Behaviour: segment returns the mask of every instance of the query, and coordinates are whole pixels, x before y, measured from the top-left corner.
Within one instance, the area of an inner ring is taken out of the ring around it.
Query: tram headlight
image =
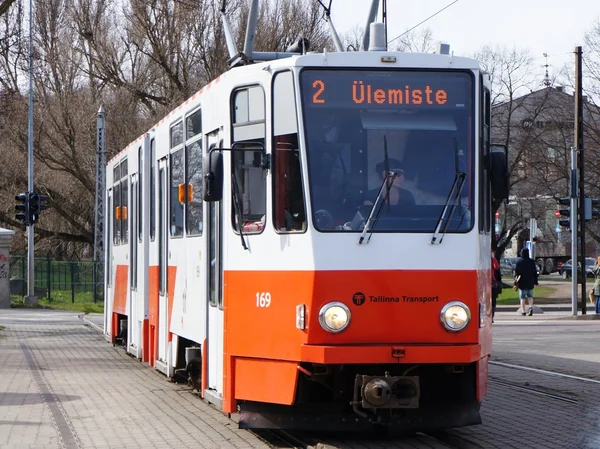
[[[467,305],[459,301],[453,301],[446,304],[442,309],[440,315],[441,321],[445,328],[451,331],[461,331],[467,326],[471,319],[471,313]]]
[[[319,317],[319,322],[322,328],[328,332],[335,333],[343,331],[349,324],[351,319],[351,315],[350,311],[346,305],[340,302],[332,302],[325,305],[320,309],[318,319]]]

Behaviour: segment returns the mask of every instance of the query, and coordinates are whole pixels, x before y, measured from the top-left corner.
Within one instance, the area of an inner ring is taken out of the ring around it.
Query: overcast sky
[[[581,45],[585,55],[584,33],[592,28],[593,22],[600,18],[600,0],[459,0],[415,30],[427,27],[432,31],[434,40],[448,43],[456,55],[471,55],[486,44],[529,49],[539,63],[541,76],[543,76],[545,59],[542,53],[548,53],[550,76],[554,66],[558,71],[565,63],[574,65],[574,46]],[[388,0],[388,40],[392,39],[453,2],[455,0]],[[332,0],[332,17],[338,33],[342,34],[357,26],[364,29],[371,0]],[[378,17],[381,21],[381,8]],[[395,47],[397,41],[390,45]]]

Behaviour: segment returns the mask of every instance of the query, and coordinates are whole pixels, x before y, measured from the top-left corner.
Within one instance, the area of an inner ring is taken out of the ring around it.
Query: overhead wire
[[[448,8],[457,2],[458,2],[458,0],[454,0],[454,1],[447,5],[443,8],[438,11],[425,19],[419,23],[403,33],[389,41],[388,40],[388,45],[399,38],[413,30],[427,21],[434,17]]]

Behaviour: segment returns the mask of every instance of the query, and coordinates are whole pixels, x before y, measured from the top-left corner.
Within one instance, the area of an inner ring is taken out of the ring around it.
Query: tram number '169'
[[[271,303],[271,294],[268,292],[257,292],[256,295],[256,307],[260,307],[264,308],[266,307],[270,307]]]

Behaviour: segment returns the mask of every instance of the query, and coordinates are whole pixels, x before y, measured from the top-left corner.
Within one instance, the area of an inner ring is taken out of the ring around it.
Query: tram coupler
[[[419,408],[420,390],[419,378],[415,376],[389,376],[387,372],[385,376],[378,376],[356,375],[355,379],[353,407],[358,414],[356,406],[359,405],[364,409],[384,409]]]

